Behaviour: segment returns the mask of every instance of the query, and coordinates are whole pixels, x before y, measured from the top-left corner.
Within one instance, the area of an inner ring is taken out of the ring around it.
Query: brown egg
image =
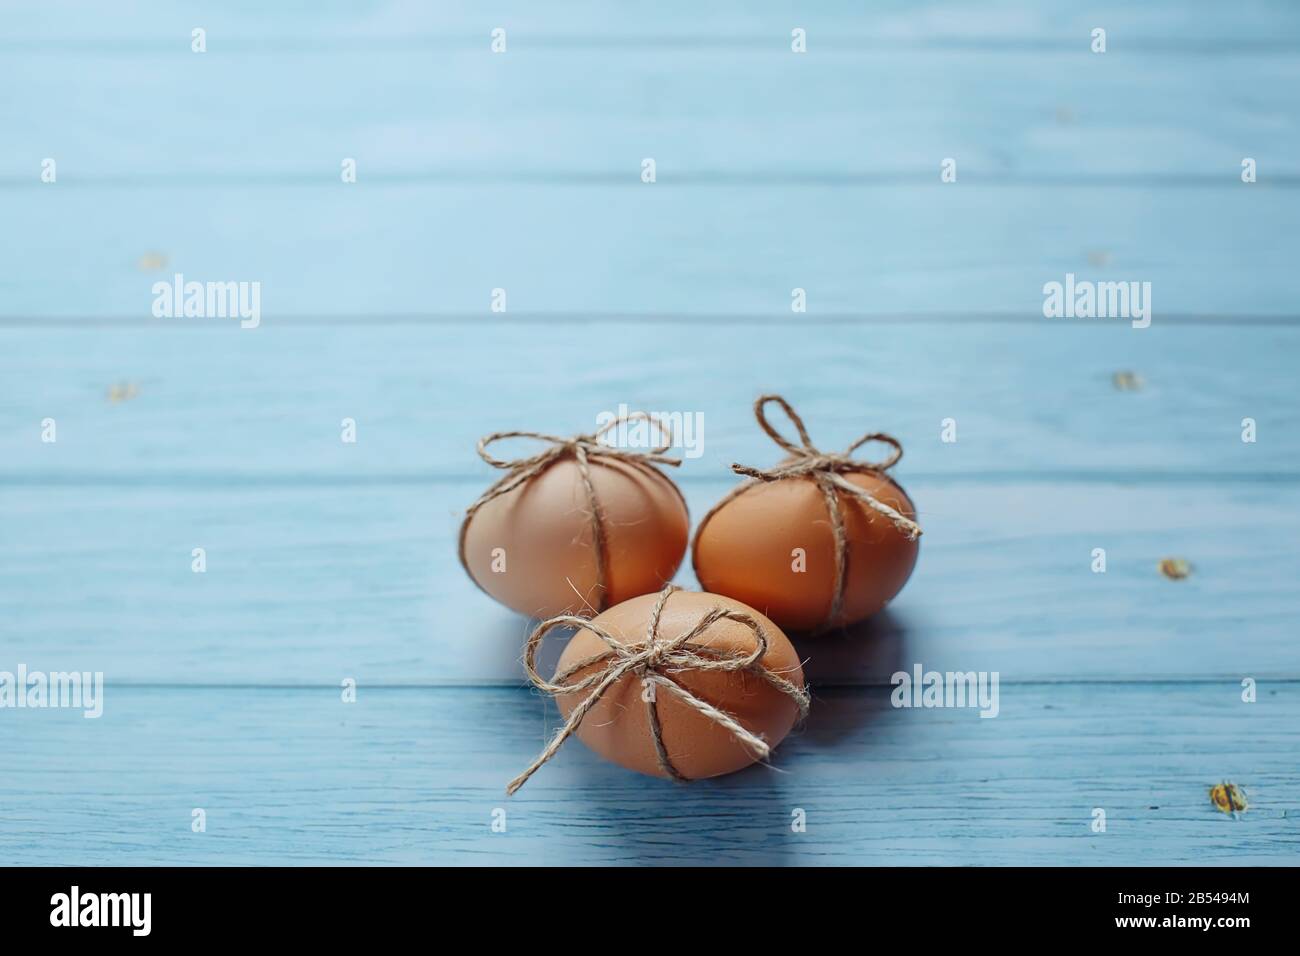
[[[905,585],[917,561],[919,541],[911,540],[888,519],[846,493],[837,493],[845,523],[848,571],[841,613],[829,621],[836,579],[835,544],[827,501],[813,477],[794,477],[750,484],[708,516],[697,531],[693,551],[694,568],[701,586],[708,591],[727,595],[758,608],[789,632],[810,631],[857,622],[881,610]],[[900,487],[886,476],[864,472],[843,474],[846,479],[910,519],[915,519],[915,507]],[[800,571],[795,549],[804,549],[804,570]]]
[[[798,701],[753,672],[697,670],[665,666],[658,670],[694,695],[729,715],[773,748],[788,734],[800,714]],[[643,697],[643,681],[635,673],[626,674],[610,687],[575,731],[580,739],[600,756],[629,769],[652,776],[671,777],[660,765],[650,728],[648,706]],[[742,769],[759,759],[731,732],[660,686],[653,693],[663,741],[670,766],[685,779],[712,777]],[[758,664],[802,690],[803,676],[799,658],[788,639],[769,619],[736,600],[714,594],[675,590],[666,601],[657,632],[660,640],[683,636],[715,606],[751,615],[765,631],[769,649]],[[651,612],[660,595],[648,594],[620,603],[592,621],[623,644],[644,646]],[[754,631],[744,623],[726,619],[713,623],[696,642],[721,652],[752,653],[758,645]],[[590,631],[579,629],[564,651],[556,673],[607,649],[603,641]],[[588,690],[559,694],[556,700],[565,719],[592,691]],[[570,683],[609,666],[606,660],[578,670],[565,683]]]
[[[596,611],[634,596],[657,591],[674,575],[684,556],[690,531],[686,505],[677,486],[651,465],[594,456],[589,464],[592,486],[599,504],[606,545],[607,594],[598,586],[596,548],[588,496],[577,461],[566,456],[520,486],[483,504],[467,522],[462,539],[464,562],[473,579],[487,594],[521,614],[539,617]]]

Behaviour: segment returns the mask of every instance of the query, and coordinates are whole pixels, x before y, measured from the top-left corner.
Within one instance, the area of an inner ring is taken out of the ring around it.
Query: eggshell
[[[565,613],[588,613],[638,595],[658,591],[675,573],[683,559],[689,535],[689,516],[679,489],[652,466],[620,460],[592,458],[589,466],[592,484],[602,513],[607,552],[607,596],[597,586],[596,556],[589,501],[576,460],[565,457],[519,487],[482,505],[469,521],[464,534],[464,559],[473,579],[488,594],[519,613],[543,618]],[[493,572],[493,551],[504,548],[505,571]]]
[[[585,744],[607,760],[644,774],[666,778],[656,755],[640,678],[630,672],[613,685],[590,711],[575,733]],[[671,765],[684,777],[694,779],[716,776],[743,769],[757,758],[723,727],[692,708],[667,690],[656,688],[656,701],[662,736]],[[798,707],[792,699],[755,674],[684,669],[665,673],[699,698],[730,714],[744,727],[774,747],[788,734],[798,716]],[[804,687],[802,668],[796,651],[777,626],[752,608],[722,595],[682,591],[671,594],[660,618],[658,635],[670,639],[688,632],[711,609],[718,606],[751,614],[764,628],[769,644],[762,665],[800,688]],[[659,595],[649,594],[623,602],[593,620],[623,644],[644,646],[651,611]],[[742,623],[722,619],[701,635],[700,643],[724,651],[752,652],[757,645],[754,631]],[[559,671],[607,648],[591,631],[578,630],[560,658]],[[557,695],[557,702],[565,718],[590,694],[590,690]],[[577,671],[569,680],[578,680],[607,666],[599,663]]]
[[[838,493],[847,539],[848,572],[841,615],[828,622],[835,587],[835,543],[826,500],[814,478],[798,477],[751,484],[709,516],[697,531],[692,557],[697,577],[704,590],[733,597],[761,610],[788,631],[799,632],[859,622],[882,609],[904,586],[916,563],[920,543],[899,532],[889,519],[846,494]],[[915,507],[900,487],[886,476],[866,472],[844,474],[844,478],[909,518],[915,519]],[[805,549],[805,571],[796,571],[795,548]]]

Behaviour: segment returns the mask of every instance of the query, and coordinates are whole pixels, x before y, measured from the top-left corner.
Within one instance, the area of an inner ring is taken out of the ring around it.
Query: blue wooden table
[[[5,7],[0,42],[0,670],[104,672],[103,717],[62,709],[0,709],[0,858],[9,863],[557,863],[1220,864],[1300,862],[1300,268],[1300,8],[1286,2],[695,3],[291,3],[95,5],[53,0]],[[825,448],[878,427],[906,445],[898,476],[917,502],[926,532],[915,577],[888,611],[855,632],[800,644],[815,697],[809,724],[779,747],[772,765],[684,788],[620,771],[572,742],[513,799],[502,790],[557,726],[555,706],[524,686],[519,651],[530,624],[491,602],[461,572],[454,550],[460,514],[493,477],[472,452],[479,435],[503,428],[580,432],[617,406],[704,414],[704,453],[677,474],[696,519],[735,482],[728,464],[776,461],[748,406],[764,390],[789,396]],[[1000,673],[1000,715],[891,707],[890,674],[924,668]],[[1151,282],[1153,322],[1043,318],[1043,283],[1078,279]],[[185,279],[261,283],[261,321],[153,316],[153,284]],[[1236,819],[1213,808],[1207,790],[1226,778],[1247,789],[1250,808]],[[1171,581],[1156,566],[1169,557],[1190,561],[1191,576]]]

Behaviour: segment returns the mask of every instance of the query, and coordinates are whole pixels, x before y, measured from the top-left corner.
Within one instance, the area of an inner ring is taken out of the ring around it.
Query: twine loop
[[[770,754],[770,747],[760,735],[753,734],[726,712],[695,696],[672,676],[687,671],[744,672],[753,673],[796,702],[800,721],[807,716],[810,698],[807,690],[766,669],[761,662],[770,647],[767,632],[752,614],[720,607],[711,608],[684,634],[667,640],[659,634],[659,620],[669,598],[678,588],[670,583],[661,591],[652,610],[644,640],[634,644],[625,644],[589,619],[564,614],[544,621],[531,633],[525,649],[524,664],[530,682],[540,690],[551,695],[570,694],[590,690],[533,763],[507,785],[507,795],[512,795],[542,766],[552,758],[608,690],[629,672],[640,678],[643,686],[652,685],[657,693],[645,694],[649,727],[660,769],[673,780],[686,781],[668,757],[658,716],[657,690],[665,690],[705,717],[726,729],[757,758],[764,761]],[[592,632],[605,646],[605,650],[578,661],[556,673],[549,681],[536,671],[536,656],[546,634],[559,627],[573,627]],[[738,622],[753,630],[756,647],[749,653],[721,651],[699,642],[699,637],[722,619]],[[574,676],[591,665],[605,665],[579,680]]]
[[[592,433],[565,437],[530,431],[510,431],[493,433],[481,438],[477,446],[477,453],[488,465],[508,472],[467,508],[459,533],[459,556],[462,565],[469,574],[465,553],[465,540],[470,520],[483,505],[522,486],[561,459],[572,458],[577,462],[587,501],[595,552],[596,588],[599,593],[597,611],[605,609],[608,591],[608,547],[603,516],[591,477],[590,467],[593,460],[617,460],[648,468],[648,463],[678,467],[682,461],[664,454],[673,444],[672,428],[657,417],[645,412],[634,412],[616,417]],[[634,421],[645,421],[659,433],[660,443],[645,451],[618,448],[601,440],[608,432]],[[511,459],[496,458],[488,450],[495,442],[517,438],[541,441],[546,447],[532,455]]]

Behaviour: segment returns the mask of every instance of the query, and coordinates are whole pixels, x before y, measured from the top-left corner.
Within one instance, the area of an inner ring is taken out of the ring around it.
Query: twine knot
[[[884,433],[867,433],[855,441],[843,453],[825,453],[814,446],[802,420],[785,399],[777,395],[764,395],[755,401],[754,411],[761,428],[788,454],[788,459],[774,468],[762,470],[739,464],[732,464],[733,472],[757,481],[770,482],[792,477],[814,477],[825,493],[834,519],[838,514],[838,503],[833,491],[843,491],[889,519],[909,540],[916,540],[922,533],[918,524],[842,477],[846,473],[874,473],[882,476],[902,458],[902,445],[896,438]],[[777,403],[797,429],[801,444],[796,445],[780,433],[769,421],[766,415],[767,403]],[[880,442],[893,448],[887,459],[875,462],[852,457],[854,452],[870,442]]]
[[[661,591],[651,613],[644,641],[628,646],[589,619],[568,615],[559,615],[539,624],[527,640],[524,661],[529,680],[541,691],[554,695],[592,690],[572,711],[567,721],[529,767],[507,785],[507,795],[512,795],[542,766],[552,758],[608,690],[629,672],[641,678],[642,685],[665,690],[704,716],[723,727],[760,760],[768,758],[771,748],[761,736],[751,733],[731,715],[694,695],[670,675],[688,670],[753,673],[792,699],[798,708],[800,721],[808,715],[809,692],[762,666],[770,641],[762,625],[751,614],[715,606],[684,634],[667,640],[659,634],[659,620],[671,594],[680,589],[670,583]],[[558,671],[549,682],[536,671],[536,656],[544,638],[554,628],[569,626],[590,631],[606,645],[606,649]],[[696,640],[721,619],[742,623],[754,632],[756,646],[751,653],[720,651]],[[669,777],[682,783],[686,780],[672,764],[663,741],[656,693],[644,694],[650,730],[660,769]],[[592,665],[604,663],[603,667],[576,681],[574,675]]]
[[[512,431],[492,433],[480,439],[477,446],[478,455],[489,465],[507,472],[467,509],[459,534],[459,558],[467,573],[469,569],[465,556],[465,539],[471,518],[486,503],[521,486],[561,459],[572,458],[577,462],[588,503],[595,555],[596,573],[596,589],[599,593],[597,611],[604,609],[608,593],[607,546],[602,510],[591,479],[590,466],[593,459],[618,460],[646,467],[650,463],[677,467],[682,461],[664,454],[673,444],[672,429],[656,416],[643,412],[634,412],[613,419],[592,433],[565,437],[530,431]],[[658,432],[661,442],[646,451],[619,448],[600,440],[609,432],[632,421],[645,421]],[[487,451],[493,443],[513,438],[523,438],[543,442],[547,446],[533,455],[510,459],[498,459]]]
[[[668,657],[668,651],[661,642],[657,641],[642,653],[637,672],[643,676],[663,665]]]
[[[564,437],[529,431],[512,431],[492,433],[480,439],[477,446],[478,455],[492,467],[509,471],[515,477],[525,481],[543,467],[558,459],[571,455],[578,458],[602,457],[629,460],[649,461],[679,467],[681,460],[663,455],[671,446],[673,439],[671,427],[655,416],[644,412],[634,412],[613,419],[593,433]],[[600,440],[609,432],[632,421],[647,421],[658,433],[662,442],[647,451],[621,449]],[[534,455],[511,459],[497,459],[486,450],[494,443],[512,438],[524,438],[545,442],[547,447]],[[529,474],[520,476],[526,470]]]

